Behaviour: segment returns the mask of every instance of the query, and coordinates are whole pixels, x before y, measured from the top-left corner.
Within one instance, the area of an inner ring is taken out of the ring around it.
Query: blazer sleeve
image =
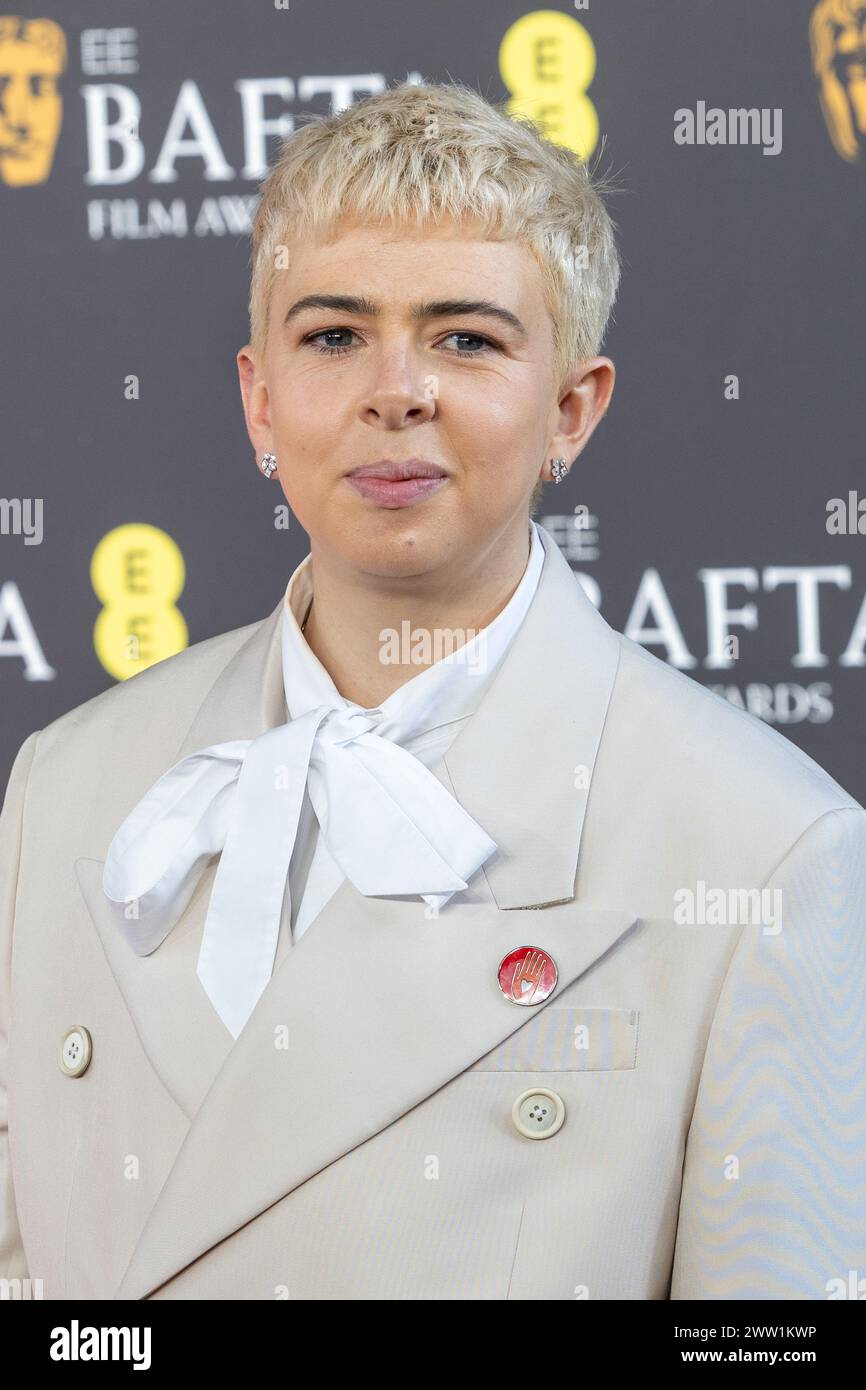
[[[13,764],[0,818],[0,1278],[28,1279],[28,1275],[15,1204],[9,1149],[8,1078],[8,1056],[11,1008],[11,965],[13,926],[17,891],[22,825],[27,783],[39,732],[29,736],[22,745]]]
[[[674,1299],[838,1299],[866,1293],[866,811],[857,806],[827,811],[806,829],[768,880],[766,906],[781,905],[781,930],[746,924],[734,949],[710,1030],[686,1147],[670,1297]]]

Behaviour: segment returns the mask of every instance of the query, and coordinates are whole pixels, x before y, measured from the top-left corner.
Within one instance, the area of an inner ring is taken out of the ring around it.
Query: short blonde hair
[[[581,362],[599,353],[619,285],[620,267],[612,222],[601,197],[609,181],[596,177],[573,151],[548,141],[532,121],[505,112],[462,83],[435,84],[403,82],[328,118],[316,117],[286,139],[263,185],[253,225],[249,308],[251,343],[257,353],[265,348],[273,287],[282,247],[296,238],[330,238],[346,220],[405,229],[446,218],[473,223],[489,239],[521,239],[537,260],[543,275],[546,306],[553,322],[554,368],[558,385]]]

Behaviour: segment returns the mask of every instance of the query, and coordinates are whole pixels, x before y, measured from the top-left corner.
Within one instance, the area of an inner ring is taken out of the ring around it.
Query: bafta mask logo
[[[813,68],[820,85],[820,101],[826,125],[836,151],[845,161],[856,162],[866,157],[866,0],[819,0],[810,20],[810,39]]]
[[[45,181],[50,173],[62,119],[62,101],[57,83],[66,66],[66,40],[63,31],[53,20],[0,16],[0,177],[5,184],[12,186],[34,185]]]

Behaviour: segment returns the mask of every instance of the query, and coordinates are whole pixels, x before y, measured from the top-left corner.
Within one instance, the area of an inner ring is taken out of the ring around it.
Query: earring
[[[277,462],[276,458],[272,453],[266,452],[263,455],[259,463],[260,470],[269,480],[277,468]]]
[[[558,484],[561,483],[568,473],[570,466],[564,458],[558,458],[551,461],[551,470],[553,481]]]

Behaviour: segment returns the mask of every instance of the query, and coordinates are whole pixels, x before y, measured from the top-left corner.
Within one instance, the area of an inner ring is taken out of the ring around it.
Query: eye
[[[345,327],[335,327],[324,330],[320,330],[308,335],[303,339],[303,343],[314,347],[319,353],[331,357],[345,354],[351,350],[351,344],[318,341],[354,335],[356,330]],[[453,350],[458,356],[468,358],[480,356],[485,349],[499,350],[499,345],[485,335],[468,331],[456,330],[440,341],[447,342],[450,338],[469,342],[470,346],[457,346]]]
[[[441,341],[446,342],[449,338],[468,339],[494,350],[498,350],[498,344],[484,335],[467,331],[454,331]],[[468,349],[458,347],[454,349],[458,356],[467,357],[473,357],[481,355],[478,349]]]
[[[312,333],[303,339],[304,344],[309,344],[315,347],[318,352],[328,356],[342,355],[350,350],[350,345],[320,344],[315,340],[323,338],[331,338],[341,335],[351,335],[355,330],[342,327],[337,327]]]

